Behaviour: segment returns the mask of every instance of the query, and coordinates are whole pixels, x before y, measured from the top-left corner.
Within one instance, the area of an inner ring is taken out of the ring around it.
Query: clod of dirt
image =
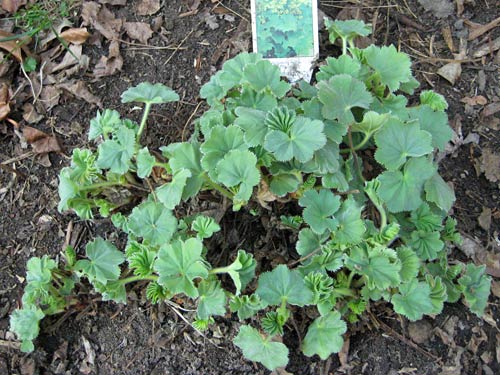
[[[408,333],[410,337],[415,343],[420,344],[424,344],[429,340],[432,335],[432,325],[428,322],[424,320],[415,322],[411,322],[408,327]]]
[[[488,180],[492,182],[496,182],[500,181],[500,154],[495,153],[489,149],[485,148],[482,152],[481,163],[481,170],[485,175]]]

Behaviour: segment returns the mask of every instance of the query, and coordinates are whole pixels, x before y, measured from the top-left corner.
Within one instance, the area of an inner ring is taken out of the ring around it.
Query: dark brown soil
[[[57,255],[63,246],[68,225],[73,220],[73,237],[79,237],[78,250],[95,234],[114,239],[119,236],[108,221],[79,222],[73,214],[58,212],[57,176],[61,168],[69,164],[67,155],[49,154],[51,167],[43,166],[21,146],[11,127],[0,127],[0,159],[18,174],[0,168],[0,338],[0,374],[173,374],[177,375],[268,374],[263,367],[244,360],[240,351],[230,343],[240,324],[229,315],[219,319],[205,337],[200,336],[167,306],[148,304],[139,285],[132,289],[128,305],[123,306],[82,297],[82,304],[64,314],[44,320],[34,354],[24,355],[6,344],[14,339],[8,331],[8,315],[20,304],[26,261],[32,256]],[[463,97],[484,96],[490,104],[499,100],[499,55],[491,55],[462,64],[462,74],[454,87],[434,72],[446,62],[429,58],[429,43],[433,43],[434,58],[453,59],[440,30],[449,25],[456,44],[466,29],[463,20],[486,24],[500,15],[493,1],[466,1],[464,14],[437,19],[415,1],[362,2],[366,7],[357,7],[355,2],[324,1],[320,8],[330,18],[359,16],[370,22],[378,19],[374,41],[380,44],[393,42],[414,57],[414,70],[424,89],[432,88],[446,97],[450,105],[448,112],[455,129],[459,122],[464,139],[470,133],[479,134],[479,143],[463,144],[441,161],[441,174],[456,187],[457,202],[454,208],[460,231],[497,251],[500,230],[499,185],[486,179],[480,168],[482,150],[500,151],[499,118],[481,116],[482,106],[464,106]],[[119,19],[150,22],[158,15],[163,15],[163,25],[168,32],[161,36],[157,32],[149,42],[150,46],[181,45],[178,50],[148,48],[139,50],[124,42],[120,46],[125,65],[120,73],[95,81],[89,74],[80,77],[102,101],[104,108],[112,108],[134,118],[139,114],[120,102],[120,94],[129,87],[144,81],[165,83],[177,91],[183,99],[177,104],[153,108],[145,142],[152,150],[190,135],[193,119],[203,111],[204,105],[197,109],[199,89],[227,58],[250,46],[249,19],[249,0],[221,1],[229,13],[217,17],[218,28],[211,30],[205,20],[217,5],[217,1],[201,1],[198,13],[180,18],[179,14],[189,11],[187,0],[163,1],[161,11],[152,17],[137,16],[135,8],[136,1],[128,1],[127,6],[107,6]],[[374,304],[365,320],[350,327],[350,345],[346,363],[342,368],[337,355],[324,363],[318,357],[306,358],[298,349],[303,317],[298,311],[295,318],[299,328],[289,326],[283,341],[291,348],[291,359],[287,372],[298,375],[346,373],[355,374],[498,374],[500,354],[498,298],[491,297],[485,320],[474,317],[462,303],[446,307],[442,315],[418,324],[416,331],[429,334],[422,342],[415,342],[414,327],[381,304]],[[223,263],[237,246],[252,249],[256,255],[272,260],[283,255],[292,239],[274,227],[269,218],[260,220],[248,214],[228,214],[224,219],[224,239],[216,237],[213,244],[221,253],[214,257]],[[74,147],[90,147],[85,134],[97,108],[68,95],[36,127],[59,138],[68,156]],[[108,51],[108,42],[103,39],[101,47],[85,43],[83,52],[91,57],[91,67]],[[496,28],[468,44],[472,51],[480,43],[499,37],[500,29]],[[492,210],[490,227],[486,230],[478,224],[478,218],[485,207]],[[20,72],[14,72],[13,88],[24,78]],[[337,54],[339,49],[323,44],[322,51]],[[464,260],[467,256],[455,249],[453,257]],[[11,116],[20,121],[22,116],[14,110]],[[188,312],[184,316],[189,320],[194,317]]]

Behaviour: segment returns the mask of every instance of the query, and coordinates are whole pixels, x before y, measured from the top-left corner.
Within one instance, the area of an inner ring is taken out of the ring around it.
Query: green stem
[[[218,267],[220,268],[215,268],[210,270],[209,273],[210,274],[218,274],[227,273],[229,268],[230,267]]]
[[[234,196],[234,194],[230,192],[230,191],[226,189],[214,182],[205,174],[204,176],[205,178],[205,182],[209,187],[214,189],[223,195],[231,200],[233,200]]]
[[[347,54],[347,39],[345,38],[341,38],[342,40],[342,54],[345,55]]]
[[[141,136],[145,128],[145,127],[150,110],[151,109],[152,103],[146,103],[140,125],[137,135],[137,141],[139,144]]]
[[[350,273],[348,277],[347,283],[347,287],[350,288],[353,278],[355,274],[354,272],[350,272]]]
[[[341,296],[346,296],[355,297],[356,295],[356,294],[352,289],[348,288],[334,288],[333,292]]]
[[[115,186],[123,186],[124,184],[119,182],[111,181],[105,181],[103,182],[97,183],[81,187],[78,188],[79,191],[94,190],[102,188],[110,187]]]
[[[141,281],[145,280],[156,281],[158,280],[158,276],[154,275],[150,275],[148,276],[132,276],[122,279],[119,280],[120,283],[124,285],[132,282]]]
[[[356,151],[360,149],[365,146],[368,141],[370,140],[371,136],[371,134],[369,133],[365,133],[365,135],[363,139],[360,143],[353,147],[348,149],[343,149],[339,151],[342,153],[348,153],[352,151],[352,150]]]

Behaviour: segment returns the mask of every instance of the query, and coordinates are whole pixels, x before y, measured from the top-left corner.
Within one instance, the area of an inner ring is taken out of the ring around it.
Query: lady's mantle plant
[[[440,313],[445,302],[455,302],[463,296],[471,311],[481,316],[488,300],[490,281],[483,266],[447,262],[451,243],[460,241],[455,220],[447,216],[455,198],[452,189],[444,182],[432,157],[436,150],[443,149],[451,136],[445,112],[447,104],[442,96],[431,91],[422,91],[418,102],[410,107],[404,94],[411,94],[418,85],[410,70],[410,59],[392,46],[360,49],[352,45],[355,35],[368,35],[369,29],[359,21],[329,22],[330,41],[343,40],[343,55],[327,59],[317,74],[315,86],[302,81],[296,88],[281,79],[279,69],[255,54],[244,53],[227,62],[200,91],[211,107],[197,122],[197,129],[190,141],[171,144],[161,149],[161,155],[139,145],[151,105],[177,101],[179,96],[166,86],[143,83],[123,93],[122,102],[144,103],[144,114],[140,124],[121,118],[118,112],[107,109],[91,121],[89,139],[98,141],[97,151],[74,149],[71,164],[60,173],[60,211],[73,210],[83,219],[93,219],[93,215],[110,216],[115,226],[129,235],[124,251],[100,237],[87,244],[82,257],[69,246],[59,263],[47,256],[31,258],[27,265],[27,283],[21,307],[11,315],[11,328],[22,341],[22,351],[32,351],[41,318],[61,312],[76,301],[75,285],[86,279],[104,299],[126,304],[126,284],[147,281],[146,296],[155,304],[181,294],[196,300],[197,309],[196,328],[205,329],[215,315],[224,315],[228,309],[245,322],[234,341],[246,357],[272,369],[288,363],[288,348],[275,338],[281,335],[296,306],[316,306],[316,316],[302,339],[303,354],[324,359],[341,349],[347,321],[354,322],[371,301],[386,300],[397,312],[412,320]],[[177,218],[174,209],[203,190],[213,190],[232,200],[234,210],[240,210],[252,199],[266,206],[276,199],[294,209],[302,208],[302,216],[281,216],[282,224],[298,233],[298,240],[290,255],[299,259],[260,274],[254,288],[248,285],[255,277],[256,262],[251,253],[239,250],[231,264],[215,268],[207,262],[203,241],[220,229],[214,219],[201,215]],[[228,274],[235,286],[229,290],[223,289],[218,276]]]

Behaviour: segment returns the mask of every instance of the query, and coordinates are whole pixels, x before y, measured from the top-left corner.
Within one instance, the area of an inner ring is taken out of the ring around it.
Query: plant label
[[[309,82],[312,76],[313,63],[319,55],[318,22],[317,0],[251,0],[253,39],[253,51],[261,54],[279,67],[283,75],[293,82],[303,79]]]

